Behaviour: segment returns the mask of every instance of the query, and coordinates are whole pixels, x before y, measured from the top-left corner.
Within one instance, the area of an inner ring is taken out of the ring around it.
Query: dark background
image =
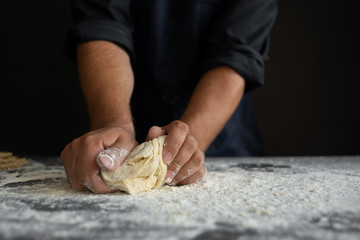
[[[278,18],[271,35],[272,45],[267,64],[266,85],[252,93],[256,112],[268,155],[360,155],[360,39],[356,35],[360,28],[360,1],[332,1],[318,0],[292,1],[280,0]],[[75,66],[62,52],[63,41],[71,24],[69,3],[65,0],[7,1],[3,8],[5,18],[2,33],[2,75],[0,87],[0,150],[12,151],[19,154],[35,154],[58,155],[63,147],[74,138],[86,132],[88,125],[86,107],[78,84]]]

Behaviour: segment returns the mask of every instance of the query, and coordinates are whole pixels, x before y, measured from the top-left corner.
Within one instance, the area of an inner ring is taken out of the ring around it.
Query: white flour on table
[[[49,167],[31,160],[30,165],[20,172],[13,171],[1,177],[0,194],[0,207],[2,215],[0,219],[0,230],[5,238],[13,235],[17,231],[37,232],[46,227],[52,229],[54,237],[64,238],[69,237],[81,237],[85,233],[92,233],[100,225],[114,231],[118,228],[130,229],[129,233],[123,232],[123,238],[136,239],[143,236],[173,239],[179,239],[174,235],[162,236],[160,229],[170,229],[174,234],[178,233],[176,229],[183,229],[181,239],[193,238],[205,231],[212,231],[219,228],[231,232],[243,232],[257,235],[261,237],[271,236],[271,233],[282,234],[290,238],[306,238],[323,239],[324,237],[338,239],[360,239],[360,170],[348,168],[326,168],[317,166],[307,167],[291,162],[284,166],[284,162],[275,161],[261,165],[257,169],[248,158],[245,164],[238,167],[235,161],[225,159],[216,161],[208,161],[209,172],[205,180],[192,185],[177,187],[164,186],[157,190],[133,195],[118,192],[105,195],[99,195],[88,192],[76,192],[69,187],[62,167]],[[24,219],[35,223],[21,226],[14,225],[14,221]],[[74,226],[72,231],[68,231],[66,226]],[[64,225],[63,229],[54,227]],[[138,227],[144,231],[135,231]]]

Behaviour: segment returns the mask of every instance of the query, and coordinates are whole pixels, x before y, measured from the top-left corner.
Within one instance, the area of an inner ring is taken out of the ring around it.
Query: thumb
[[[165,131],[160,127],[157,126],[153,126],[149,129],[148,134],[146,138],[146,141],[152,140],[154,138],[161,136],[165,134]]]
[[[99,153],[96,160],[97,164],[101,169],[111,171],[116,170],[125,160],[129,154],[132,149],[136,146],[136,144],[132,144],[121,141],[118,141],[108,148],[105,149]]]
[[[111,147],[104,150],[99,153],[96,160],[97,164],[101,169],[105,170],[109,170],[111,171],[117,169],[126,158],[129,154],[128,150],[122,148],[120,149],[115,147]]]

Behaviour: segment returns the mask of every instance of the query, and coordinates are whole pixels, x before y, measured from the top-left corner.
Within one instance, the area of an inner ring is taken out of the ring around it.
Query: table
[[[134,195],[130,195],[120,192],[103,195],[94,194],[90,192],[77,192],[71,189],[67,182],[65,173],[59,158],[35,157],[29,160],[29,164],[21,168],[0,172],[0,239],[164,239],[323,239],[360,239],[360,156],[340,156],[330,157],[206,158],[208,173],[204,181],[191,185],[179,187],[164,186],[157,190]]]

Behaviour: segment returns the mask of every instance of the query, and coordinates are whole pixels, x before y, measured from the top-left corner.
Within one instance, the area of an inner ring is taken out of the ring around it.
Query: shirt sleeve
[[[221,65],[227,65],[237,71],[246,81],[246,87],[245,92],[264,84],[264,61],[269,49],[269,37],[270,31],[275,21],[277,10],[277,0],[232,0],[226,5],[225,10],[214,23],[205,34],[202,50],[202,71],[204,72]]]
[[[133,31],[133,24],[130,16],[129,9],[130,0],[71,0],[72,17],[73,19],[74,25],[68,34],[65,43],[64,51],[70,58],[75,59],[76,57],[76,46],[81,43],[97,40],[105,40],[113,42],[123,48],[129,55],[132,61],[134,60],[133,39],[132,35]]]

